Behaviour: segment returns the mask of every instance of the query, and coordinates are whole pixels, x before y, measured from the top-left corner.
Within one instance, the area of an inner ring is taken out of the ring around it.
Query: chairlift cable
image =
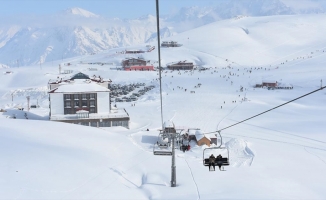
[[[309,95],[310,95],[318,91],[323,90],[326,86],[325,86],[323,87],[322,87],[318,89],[306,94],[292,100],[275,107],[261,113],[246,119],[229,126],[219,130],[212,132],[206,133],[204,134],[216,133],[216,132],[220,133],[220,131],[227,129],[244,122],[261,115],[271,111],[275,109],[283,106],[297,100]]]

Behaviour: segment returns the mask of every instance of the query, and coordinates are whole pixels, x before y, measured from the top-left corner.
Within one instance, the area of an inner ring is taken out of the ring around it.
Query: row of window
[[[112,126],[110,121],[106,121],[100,122],[93,121],[91,122],[78,122],[74,124],[76,124],[85,125],[83,126],[88,126],[97,127],[97,122],[99,127],[107,127],[116,126],[120,126],[128,128],[128,121],[112,121]]]
[[[91,93],[89,94],[64,94],[64,100],[72,100],[70,99],[78,100],[80,99],[85,100],[90,99],[94,99],[96,98],[96,94],[95,93]]]
[[[95,107],[96,105],[95,100],[89,100],[91,101],[84,100],[80,101],[78,100],[76,101],[65,101],[64,103],[64,107],[67,108],[71,108],[72,106],[75,107]]]

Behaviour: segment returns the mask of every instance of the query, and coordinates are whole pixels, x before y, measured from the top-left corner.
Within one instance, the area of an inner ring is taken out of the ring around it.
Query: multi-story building
[[[125,109],[118,109],[113,106],[111,110],[110,97],[110,91],[107,84],[111,84],[111,80],[104,80],[100,77],[95,77],[91,78],[83,73],[78,73],[67,79],[62,79],[54,81],[49,81],[49,88],[50,120],[84,125],[96,127],[102,127],[121,126],[129,128],[129,116]]]
[[[123,60],[121,64],[124,69],[124,70],[129,71],[152,71],[154,70],[154,66],[152,65],[146,65],[150,62],[140,58],[128,58],[124,60]]]
[[[167,65],[167,68],[171,70],[193,70],[194,68],[194,64],[191,62],[187,62],[186,60],[184,61],[180,61],[176,63],[171,63]]]

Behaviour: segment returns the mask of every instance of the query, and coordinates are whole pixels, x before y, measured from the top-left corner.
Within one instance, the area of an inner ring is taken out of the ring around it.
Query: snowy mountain
[[[111,26],[104,26],[100,23],[94,26],[83,25],[79,23],[63,26],[50,27],[46,26],[36,27],[31,27],[15,26],[3,29],[0,35],[0,61],[10,66],[16,66],[18,62],[21,65],[44,63],[46,61],[69,58],[74,56],[91,54],[112,48],[125,46],[126,47],[134,44],[138,44],[148,40],[156,31],[156,26],[150,22],[144,23],[138,20],[128,21],[115,20],[115,24]]]
[[[100,16],[88,11],[81,8],[75,7],[76,8],[71,8],[66,10],[62,12],[62,14],[73,15],[83,17],[89,18],[96,17],[96,18]]]
[[[156,41],[156,17],[149,14],[132,20],[112,19],[107,19],[86,10],[79,8],[71,8],[53,15],[51,15],[35,18],[28,18],[23,22],[0,27],[0,62],[10,66],[20,66],[34,64],[38,64],[53,60],[69,58],[74,56],[92,54],[113,48],[122,47]],[[215,6],[207,7],[198,7],[198,6],[183,8],[176,13],[161,19],[161,35],[163,39],[191,29],[223,19],[233,18],[240,15],[245,16],[286,15],[291,14],[325,12],[318,4],[311,4],[311,0],[304,0],[313,6],[299,7],[294,3],[289,0],[220,0]]]

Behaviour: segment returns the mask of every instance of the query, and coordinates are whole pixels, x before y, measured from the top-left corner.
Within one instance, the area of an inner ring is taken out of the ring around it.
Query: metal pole
[[[175,137],[176,133],[171,133],[172,137],[172,158],[171,173],[171,187],[176,187],[176,173],[175,158]]]
[[[161,116],[162,130],[164,129],[163,124],[163,117],[162,100],[162,87],[161,80],[162,82],[161,73],[161,64],[160,47],[160,37],[159,20],[159,2],[160,1],[156,0],[156,9],[157,25],[157,33],[158,49],[158,57],[159,71],[159,75],[160,91],[160,102],[161,112]]]
[[[30,108],[29,103],[30,105],[30,96],[25,97],[27,98],[27,110],[28,112]]]

